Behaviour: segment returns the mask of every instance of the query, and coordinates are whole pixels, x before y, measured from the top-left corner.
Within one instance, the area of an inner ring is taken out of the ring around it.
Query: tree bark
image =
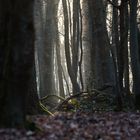
[[[69,76],[70,76],[71,81],[73,88],[74,93],[76,93],[80,91],[80,88],[78,83],[77,80],[76,74],[75,74],[73,69],[72,68],[71,57],[69,45],[69,25],[68,12],[66,0],[62,0],[63,10],[64,16],[64,20],[65,34],[65,48],[66,62]]]
[[[136,22],[137,14],[137,4],[138,0],[130,0],[130,48],[131,64],[132,69],[133,81],[133,90],[135,94],[135,102],[136,100],[135,104],[137,109],[140,109],[140,85],[139,87],[140,79],[140,66],[139,59],[140,57],[138,51],[138,47],[137,32],[137,20]]]
[[[6,127],[22,127],[24,126],[26,111],[26,101],[25,101],[28,95],[29,87],[30,87],[31,73],[33,67],[34,57],[34,36],[33,15],[33,11],[34,1],[32,0],[26,0],[22,1],[16,0],[14,2],[11,0],[0,0],[0,56],[0,108],[1,112],[0,119],[0,123],[1,127],[2,125]]]
[[[92,69],[94,75],[93,76],[93,86],[97,89],[99,89],[107,85],[113,86],[112,87],[112,88],[116,87],[115,77],[114,73],[115,73],[114,69],[113,60],[110,54],[110,45],[106,27],[105,11],[104,10],[103,0],[97,0],[99,1],[93,0],[91,1],[89,0],[89,4],[91,15],[92,21],[91,19],[92,25],[92,36],[93,40],[92,40],[91,61],[93,62]],[[113,94],[114,91],[112,89],[111,93]]]
[[[89,9],[88,2],[87,0],[83,0],[82,3],[82,29],[83,29],[82,34],[82,40],[83,56],[82,68],[83,74],[84,90],[88,90],[86,89],[91,88],[93,87],[90,87],[91,81],[92,81],[91,76],[92,76],[91,71],[92,73],[91,68],[91,55],[92,39],[92,30],[90,17],[90,13]]]
[[[56,20],[58,4],[59,0],[49,0],[44,3],[43,5],[44,1],[41,1],[41,6],[38,8],[41,8],[41,13],[40,15],[41,21],[36,21],[36,25],[38,24],[38,25],[40,29],[37,29],[38,33],[39,33],[37,39],[38,37],[37,50],[39,67],[39,87],[40,97],[43,97],[47,95],[54,94],[55,94],[56,90],[55,84],[54,67],[54,51],[56,43],[55,37],[54,37],[56,33]],[[40,25],[37,23],[38,22],[40,22]],[[39,18],[35,19],[38,20],[38,19]]]

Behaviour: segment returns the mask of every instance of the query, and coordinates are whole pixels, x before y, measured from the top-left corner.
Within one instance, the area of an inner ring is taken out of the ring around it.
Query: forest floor
[[[82,112],[72,113],[61,113],[59,112],[52,116],[41,115],[35,116],[30,117],[30,120],[33,121],[37,128],[35,131],[28,130],[4,129],[0,129],[0,140],[140,140],[140,113],[138,112],[106,112],[86,113]]]

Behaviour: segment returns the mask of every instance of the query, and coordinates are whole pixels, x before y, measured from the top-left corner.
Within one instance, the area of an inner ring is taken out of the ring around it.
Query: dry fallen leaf
[[[44,115],[30,117],[31,120],[40,128],[41,128],[41,132],[39,131],[36,132],[30,131],[11,129],[0,129],[0,140],[139,140],[140,138],[140,113],[136,112],[136,113],[113,112],[99,113],[98,112],[94,113],[89,113],[80,112],[76,113],[58,113],[53,116],[49,117]]]

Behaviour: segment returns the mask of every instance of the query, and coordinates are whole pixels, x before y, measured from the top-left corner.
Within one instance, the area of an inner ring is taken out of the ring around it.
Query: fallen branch
[[[69,104],[68,103],[71,99],[76,98],[82,96],[86,96],[90,95],[88,96],[94,95],[95,97],[100,94],[104,95],[107,93],[97,90],[98,89],[93,89],[89,92],[87,91],[83,91],[79,93],[75,94],[71,96],[66,99],[55,108],[57,110],[61,110],[65,104]],[[93,92],[94,92],[94,93],[93,94]]]
[[[53,94],[49,94],[51,95],[48,95],[40,99],[41,103],[42,102],[45,100],[46,100],[51,97],[55,97],[63,101],[66,99],[58,95]]]

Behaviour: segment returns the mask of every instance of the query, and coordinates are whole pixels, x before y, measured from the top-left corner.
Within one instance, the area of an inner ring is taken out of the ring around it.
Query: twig
[[[65,99],[62,97],[58,95],[53,94],[49,94],[51,95],[48,95],[40,99],[40,101],[42,101],[46,100],[46,99],[51,97],[55,97],[64,101]]]

